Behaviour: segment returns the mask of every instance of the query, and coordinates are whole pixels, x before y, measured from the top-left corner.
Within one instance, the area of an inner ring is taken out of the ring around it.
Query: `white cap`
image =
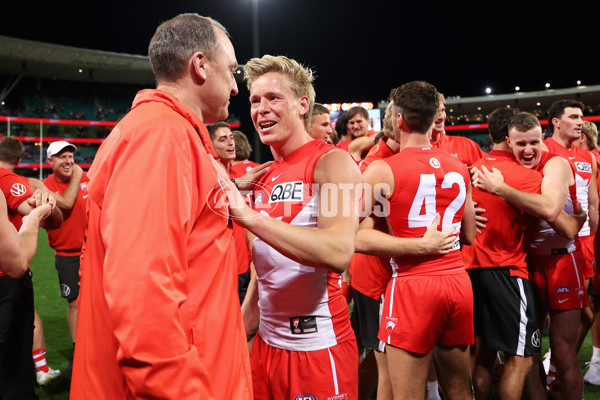
[[[53,142],[48,146],[47,151],[47,157],[50,157],[57,154],[63,150],[63,149],[68,148],[73,152],[77,150],[76,146],[72,144],[65,141],[55,141],[57,142]]]

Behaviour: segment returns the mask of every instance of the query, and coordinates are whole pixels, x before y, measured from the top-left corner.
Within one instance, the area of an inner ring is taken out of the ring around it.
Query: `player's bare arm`
[[[327,269],[341,274],[349,263],[354,252],[354,240],[358,226],[358,201],[360,197],[361,177],[358,167],[347,152],[340,150],[333,150],[321,157],[315,166],[314,179],[319,189],[319,215],[317,220],[318,228],[314,229],[294,226],[262,214],[248,207],[239,192],[228,178],[225,171],[216,167],[224,191],[230,203],[231,213],[243,227],[249,230],[283,255],[304,265]],[[336,210],[336,212],[323,214],[323,210]]]
[[[28,215],[24,216],[20,230],[17,232],[13,224],[6,218],[7,212],[6,200],[3,195],[0,198],[0,255],[0,270],[8,276],[15,279],[21,277],[27,270],[29,264],[37,249],[38,234],[40,223],[51,214],[53,206],[47,202],[31,210]]]
[[[599,212],[599,200],[597,178],[597,165],[596,158],[592,156],[592,175],[590,184],[588,190],[588,210],[589,222],[590,228],[593,233],[597,232],[599,217],[598,210]]]
[[[62,194],[54,193],[54,198],[55,196],[57,206],[64,210],[71,210],[79,193],[81,180],[83,172],[82,168],[76,164],[72,165],[73,172],[71,178],[67,187]],[[49,190],[42,181],[34,178],[28,178],[30,186],[34,191],[37,189],[42,189]]]
[[[367,216],[361,221],[356,238],[356,251],[365,254],[386,257],[392,257],[406,255],[442,254],[449,253],[455,239],[455,233],[453,229],[443,232],[437,230],[441,218],[438,214],[422,238],[399,238],[374,228],[375,222],[372,216]],[[367,168],[363,175],[364,187],[362,215],[369,215],[377,206],[381,212],[385,212],[385,208],[378,200],[389,198],[394,186],[393,174],[388,164],[383,161],[376,161]]]
[[[17,212],[24,217],[30,214],[32,210],[43,205],[49,204],[51,207],[51,213],[41,221],[40,226],[41,227],[47,230],[57,229],[61,226],[63,219],[63,215],[59,207],[56,207],[56,200],[53,193],[52,193],[47,189],[36,189],[31,197],[26,201],[21,203],[17,208]]]
[[[470,184],[467,187],[467,193],[465,201],[464,211],[463,216],[461,223],[460,239],[462,244],[471,245],[475,239],[477,231],[477,218],[475,209],[471,194],[472,188]]]
[[[479,172],[476,182],[477,187],[490,193],[497,195],[508,203],[535,217],[539,218],[551,223],[556,219],[562,210],[566,202],[568,193],[568,186],[574,182],[572,171],[567,161],[560,157],[554,157],[545,164],[541,188],[541,194],[528,193],[520,191],[505,183],[501,172],[495,168],[490,171],[484,165]]]

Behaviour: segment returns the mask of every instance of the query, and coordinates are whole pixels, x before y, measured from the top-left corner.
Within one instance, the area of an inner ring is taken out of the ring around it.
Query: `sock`
[[[45,372],[45,373],[49,372],[49,368],[46,362],[46,349],[44,348],[40,348],[33,351],[32,354],[36,369],[36,372],[41,371]]]
[[[556,378],[556,368],[554,363],[551,358],[550,360],[550,364],[549,369],[547,376],[547,380],[546,382],[548,387],[550,387],[550,386]]]
[[[426,385],[427,391],[427,399],[441,399],[438,388],[438,382],[436,381],[427,381]]]
[[[596,347],[593,347],[593,351],[592,355],[591,360],[596,361],[600,361],[600,348]]]

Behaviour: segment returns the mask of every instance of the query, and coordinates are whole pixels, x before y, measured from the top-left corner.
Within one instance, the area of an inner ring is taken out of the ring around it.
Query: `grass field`
[[[46,232],[42,229],[40,233],[38,249],[37,253],[31,264],[35,293],[35,306],[43,322],[47,353],[47,361],[52,368],[64,371],[68,364],[73,350],[71,341],[66,322],[67,302],[59,296],[60,292],[57,275],[54,265],[54,252],[48,247]],[[62,376],[48,386],[44,387],[38,387],[36,391],[41,400],[65,400],[69,398],[69,380]],[[590,359],[592,346],[589,333],[579,355],[580,366],[585,369],[585,362]],[[600,386],[594,386],[586,384],[584,394],[585,400],[600,400]],[[544,336],[543,345],[543,355],[548,347],[548,339]]]

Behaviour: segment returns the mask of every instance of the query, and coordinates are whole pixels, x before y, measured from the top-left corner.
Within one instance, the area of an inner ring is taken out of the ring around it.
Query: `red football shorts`
[[[584,258],[585,265],[584,274],[586,279],[593,278],[595,260],[594,245],[594,235],[586,235],[588,236],[577,237],[576,242],[578,250],[580,248]]]
[[[335,346],[320,350],[306,352],[285,350],[270,346],[257,334],[254,340],[251,351],[251,364],[254,396],[254,400],[300,399],[298,400],[311,399],[349,400],[358,399],[358,354],[356,341],[354,335],[350,335],[349,339]]]
[[[469,345],[474,343],[473,307],[473,296],[471,283],[465,269],[455,273],[434,275],[420,275],[394,277],[387,287],[379,333],[379,339],[393,346],[415,353],[425,354],[432,350],[436,344],[447,346]]]
[[[584,256],[579,249],[571,253],[560,255],[529,255],[527,259],[528,267],[530,274],[530,281],[545,310],[557,310],[580,309],[587,307],[588,303],[587,298],[584,272],[585,266]]]

